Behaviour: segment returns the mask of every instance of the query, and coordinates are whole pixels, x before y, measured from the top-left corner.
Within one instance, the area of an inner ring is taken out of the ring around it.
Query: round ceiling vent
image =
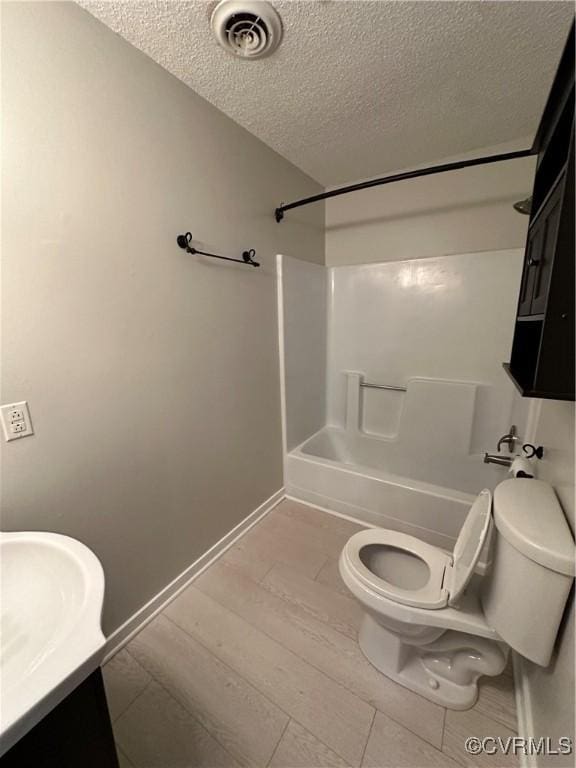
[[[219,44],[229,52],[239,57],[247,59],[259,59],[270,55],[279,46],[282,35],[282,26],[280,17],[273,7],[262,0],[222,0],[216,7],[211,17],[211,25]]]

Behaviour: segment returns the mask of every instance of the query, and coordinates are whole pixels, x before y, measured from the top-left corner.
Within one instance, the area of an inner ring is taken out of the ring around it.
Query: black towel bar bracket
[[[198,254],[213,258],[259,267],[261,263],[254,261],[255,253],[255,249],[250,249],[242,252],[242,259],[233,258],[215,254],[198,249],[190,245],[192,238],[192,234],[189,232],[177,236],[177,243],[180,248],[184,249],[187,253],[193,254]]]

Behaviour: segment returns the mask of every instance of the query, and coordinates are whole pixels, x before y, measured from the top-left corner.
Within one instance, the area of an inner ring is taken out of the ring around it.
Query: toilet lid
[[[468,584],[473,574],[474,570],[490,528],[492,504],[492,493],[485,488],[479,494],[469,511],[456,543],[453,553],[453,564],[447,586],[449,593],[448,604],[452,606],[456,603]]]

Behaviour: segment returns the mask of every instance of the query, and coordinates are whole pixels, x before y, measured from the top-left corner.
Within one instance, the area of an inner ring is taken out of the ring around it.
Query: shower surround
[[[376,524],[414,534],[440,546],[451,547],[475,494],[484,487],[493,487],[506,476],[504,468],[484,465],[482,455],[514,422],[524,436],[529,404],[518,396],[500,365],[509,353],[522,255],[521,249],[354,266],[323,268],[279,256],[279,288],[285,412],[285,484],[288,495]],[[311,409],[307,391],[324,410]],[[387,385],[398,389],[371,388],[365,384]]]

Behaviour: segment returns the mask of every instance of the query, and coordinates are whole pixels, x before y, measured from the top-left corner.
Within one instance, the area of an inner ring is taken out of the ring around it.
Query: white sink
[[[74,539],[59,534],[39,532],[0,533],[0,756],[8,749],[93,671],[98,667],[103,657],[105,640],[100,624],[104,592],[104,575],[100,562],[90,549]]]

